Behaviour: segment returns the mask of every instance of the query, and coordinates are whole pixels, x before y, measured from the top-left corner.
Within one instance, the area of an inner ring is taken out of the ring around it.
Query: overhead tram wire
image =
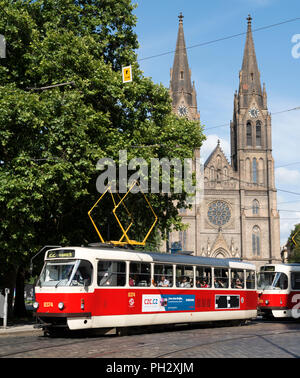
[[[237,37],[242,36],[247,34],[247,30],[246,32],[242,32],[228,36],[209,41],[204,42],[189,46],[183,49],[179,49],[153,55],[148,57],[137,59],[138,62],[155,58],[171,54],[173,54],[178,51],[192,49],[198,47],[202,47],[208,45],[226,40],[232,39]],[[278,23],[268,25],[253,29],[252,32],[256,32],[268,29],[285,24],[297,21],[300,21],[300,17],[296,17],[298,18],[289,19]]]
[[[258,183],[242,180],[239,178],[234,177],[230,177],[226,176],[223,172],[219,172],[220,175],[224,177],[226,177],[227,178],[219,181],[221,183],[225,182],[229,182],[232,180],[243,184],[250,185],[254,185],[258,187],[265,188],[266,188],[266,185],[263,183]],[[295,195],[299,195],[300,197],[300,193],[286,190],[282,189],[276,188],[277,191],[279,191]],[[258,170],[257,172],[265,171],[265,169],[261,169],[263,170]],[[217,182],[217,180],[210,180],[210,182]],[[289,164],[290,165],[294,163]],[[279,168],[278,166],[277,168]],[[298,162],[297,163],[298,165]]]
[[[152,144],[150,145],[132,145],[127,147],[132,148],[143,148],[158,147],[162,147],[166,145],[167,144]],[[270,113],[272,115],[270,116],[280,114],[297,110],[300,110],[300,106],[297,107],[281,111]],[[212,129],[217,128],[228,126],[228,123],[225,123],[220,125],[206,128],[204,124],[204,131]],[[300,162],[298,162],[296,163],[287,164],[285,165],[280,167],[289,166],[287,165],[292,165],[300,163]],[[278,168],[280,168],[279,167],[275,167]]]
[[[142,61],[154,58],[171,54],[173,54],[177,51],[186,50],[204,46],[222,41],[238,37],[239,36],[246,35],[247,31],[228,36],[194,45],[186,47],[183,49],[174,50],[162,53],[147,57],[143,58],[137,59],[137,61]],[[252,32],[256,32],[268,29],[288,23],[298,21],[300,21],[300,17],[296,17],[298,18],[289,19],[278,23],[268,25],[253,29]],[[300,110],[300,106],[298,107],[282,111],[271,113],[271,115],[279,114],[287,112],[296,110]],[[222,127],[228,126],[228,122],[220,125],[206,128],[204,129],[207,130]]]
[[[300,106],[294,108],[283,110],[284,111],[270,112],[271,116],[285,113],[289,112],[294,111],[300,110]],[[228,126],[228,122],[217,126],[208,127],[206,128],[204,124],[204,128],[205,132],[207,130],[223,127]]]
[[[247,34],[247,32],[243,32],[237,34],[222,38],[202,43],[187,47],[186,48],[186,49],[190,49],[203,46],[228,39]],[[292,19],[291,19],[274,24],[254,29],[253,28],[253,32],[255,32],[263,30],[284,24],[291,22],[298,21],[300,20],[300,17]],[[270,112],[271,116],[274,115],[281,114],[293,111],[300,110],[300,106],[293,108],[275,112]],[[175,50],[172,51],[140,59],[137,60],[139,61],[149,59],[169,54],[174,53],[177,51]],[[204,125],[204,130],[209,130],[217,128],[224,127],[228,126],[228,122],[217,126],[209,127],[206,128]],[[298,193],[287,191],[282,189],[278,189],[276,190],[296,195],[300,195],[300,193]],[[287,164],[281,167],[297,164],[299,163],[290,163],[292,164]],[[135,148],[143,147],[144,148],[148,146],[131,146]]]

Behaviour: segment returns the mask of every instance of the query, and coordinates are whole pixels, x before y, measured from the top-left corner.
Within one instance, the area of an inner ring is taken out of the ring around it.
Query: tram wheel
[[[53,337],[51,338],[61,337],[65,334],[66,330],[63,328],[48,328],[44,329],[44,336],[47,337]]]
[[[128,334],[128,329],[127,327],[123,327],[121,328],[116,328],[116,332],[117,336],[123,337],[121,336],[127,336]]]

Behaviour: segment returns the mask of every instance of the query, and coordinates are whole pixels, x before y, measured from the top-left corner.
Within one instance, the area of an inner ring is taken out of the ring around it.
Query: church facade
[[[247,33],[242,66],[239,76],[239,88],[234,95],[233,118],[230,124],[231,161],[226,158],[219,141],[204,164],[204,192],[203,201],[189,209],[180,211],[184,223],[189,225],[187,230],[180,232],[172,232],[169,236],[169,246],[181,245],[182,251],[191,251],[194,255],[227,258],[239,258],[255,263],[258,267],[269,262],[281,262],[280,251],[280,231],[279,214],[277,210],[277,196],[274,177],[274,161],[272,155],[272,133],[271,118],[267,105],[267,95],[265,85],[261,86],[260,74],[257,63],[252,33],[252,20],[250,15],[247,20]],[[191,83],[191,71],[189,67],[183,28],[183,16],[180,14],[176,48],[170,81],[170,94],[172,99],[173,111],[181,117],[187,117],[192,120],[201,120],[197,105],[195,83]]]

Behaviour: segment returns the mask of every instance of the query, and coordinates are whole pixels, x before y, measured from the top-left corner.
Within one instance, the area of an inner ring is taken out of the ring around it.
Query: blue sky
[[[139,5],[135,11],[138,19],[136,29],[140,46],[138,53],[139,64],[145,76],[150,77],[156,82],[169,87],[170,71],[173,63],[174,53],[150,59],[143,59],[162,53],[174,51],[176,43],[178,24],[178,15],[182,11],[185,37],[187,47],[247,31],[247,17],[250,12],[253,19],[252,24],[253,29],[275,24],[291,19],[300,17],[300,0],[216,0],[212,1],[188,0],[151,0],[133,1]],[[205,132],[207,139],[200,151],[204,160],[216,145],[217,139],[221,139],[221,146],[229,159],[230,157],[230,142],[229,124],[233,114],[233,95],[238,86],[245,41],[245,34],[234,38],[200,47],[188,49],[188,59],[197,92],[198,109],[200,113],[201,121],[207,128]],[[292,55],[292,49],[296,44],[291,42],[294,35],[300,34],[300,18],[299,20],[259,31],[253,33],[258,63],[262,82],[266,83],[269,112],[274,113],[300,106],[300,58],[296,59]],[[273,145],[273,155],[275,162],[275,178],[278,191],[277,196],[281,220],[281,244],[285,243],[293,226],[300,222],[300,195],[282,192],[283,190],[300,193],[300,110],[272,115]],[[212,128],[224,124],[228,126]]]

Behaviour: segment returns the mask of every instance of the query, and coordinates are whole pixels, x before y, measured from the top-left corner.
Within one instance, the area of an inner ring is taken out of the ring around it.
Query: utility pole
[[[8,308],[8,295],[10,292],[11,291],[7,288],[5,288],[5,294],[4,303],[3,320],[3,328],[6,329],[7,327],[7,316],[8,310],[7,312]]]

